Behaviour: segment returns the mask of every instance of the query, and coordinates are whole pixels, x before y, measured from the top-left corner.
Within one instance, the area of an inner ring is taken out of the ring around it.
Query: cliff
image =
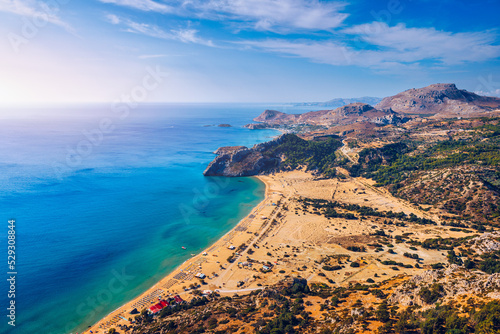
[[[294,169],[300,166],[303,166],[315,173],[332,176],[335,172],[335,168],[332,168],[336,159],[335,151],[342,146],[342,142],[338,136],[321,136],[309,141],[300,138],[293,134],[284,134],[279,137],[271,141],[255,145],[251,148],[241,147],[227,147],[217,150],[218,155],[209,165],[204,172],[204,176],[229,176],[233,177],[244,176],[250,176],[269,173],[278,170]]]
[[[231,177],[252,176],[260,174],[269,171],[278,167],[280,163],[280,157],[264,154],[271,148],[276,147],[283,143],[288,137],[294,135],[283,135],[271,141],[254,145],[251,149],[243,146],[231,147],[225,147],[219,148],[215,153],[219,155],[209,164],[203,174],[206,176],[227,176]]]
[[[454,83],[440,83],[417,89],[410,89],[395,95],[383,99],[383,100],[375,106],[380,109],[391,109],[399,113],[412,114],[439,114],[445,116],[466,116],[473,115],[500,107],[500,98],[481,96],[466,90],[459,90]]]

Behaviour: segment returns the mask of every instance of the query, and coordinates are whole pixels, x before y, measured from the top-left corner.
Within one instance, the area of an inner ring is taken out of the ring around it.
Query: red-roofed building
[[[174,299],[176,303],[182,303],[184,301],[179,295],[175,295],[177,296],[174,296]]]
[[[158,303],[150,307],[149,310],[152,314],[155,314],[162,310],[165,307],[169,305],[170,304],[166,301],[163,300]]]

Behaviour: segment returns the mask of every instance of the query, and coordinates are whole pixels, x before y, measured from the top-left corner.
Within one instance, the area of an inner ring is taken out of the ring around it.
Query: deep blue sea
[[[2,273],[0,288],[0,333],[33,333],[56,334],[80,332],[88,326],[145,290],[195,253],[199,252],[222,236],[264,198],[264,185],[254,178],[206,178],[201,173],[214,157],[213,151],[221,146],[250,145],[268,140],[279,133],[271,130],[248,130],[241,127],[269,107],[294,111],[283,106],[230,104],[150,105],[129,109],[127,114],[105,105],[0,110],[0,210]],[[8,219],[16,219],[16,327],[8,325],[7,245]],[[212,126],[229,122],[231,129]]]

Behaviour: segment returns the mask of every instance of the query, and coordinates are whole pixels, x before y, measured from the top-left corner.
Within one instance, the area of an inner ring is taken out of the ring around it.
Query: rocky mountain
[[[396,113],[390,109],[376,109],[369,104],[361,103],[352,103],[333,110],[324,110],[308,112],[303,114],[288,114],[274,110],[267,110],[253,120],[264,123],[268,125],[285,125],[300,124],[329,126],[352,124],[358,122],[371,122],[379,124],[400,124],[405,122],[409,119]]]
[[[500,98],[481,96],[474,93],[458,89],[454,83],[440,83],[417,89],[413,88],[392,96],[385,98],[375,106],[379,109],[391,109],[399,113],[410,114],[439,114],[443,116],[450,116],[454,115],[467,117],[468,116],[489,111],[493,109],[500,108]]]
[[[364,103],[372,105],[379,103],[383,99],[376,97],[361,97],[357,98],[337,98],[324,102],[315,102],[295,103],[294,106],[302,106],[323,107],[331,107],[335,108],[354,103]]]
[[[255,145],[251,149],[243,146],[227,147],[220,148],[214,153],[218,155],[207,167],[203,174],[206,176],[229,176],[233,177],[258,175],[265,171],[275,168],[279,165],[280,161],[278,157],[265,155],[262,153],[271,148],[279,145],[290,135],[283,135],[271,141]]]

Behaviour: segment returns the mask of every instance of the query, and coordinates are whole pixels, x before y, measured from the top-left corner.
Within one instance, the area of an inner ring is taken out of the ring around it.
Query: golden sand
[[[200,272],[207,276],[200,290],[217,290],[222,296],[237,293],[246,293],[278,282],[287,276],[301,276],[312,282],[329,282],[341,286],[353,282],[365,282],[369,277],[377,282],[402,273],[413,274],[422,269],[410,268],[401,268],[397,271],[376,261],[387,259],[414,265],[414,260],[404,257],[403,253],[412,251],[405,243],[394,244],[395,255],[384,252],[375,252],[375,247],[368,247],[365,253],[347,251],[348,245],[367,244],[376,240],[369,234],[378,228],[393,236],[411,232],[413,239],[425,239],[439,236],[444,237],[464,236],[459,232],[451,232],[444,227],[413,225],[403,227],[383,225],[382,220],[374,217],[361,220],[349,220],[338,218],[329,219],[315,213],[303,211],[295,199],[302,197],[333,200],[341,202],[369,206],[384,211],[403,212],[439,221],[439,212],[435,209],[425,212],[402,200],[394,197],[384,189],[374,187],[372,180],[360,178],[336,179],[319,179],[304,171],[292,171],[257,177],[266,184],[266,197],[255,209],[227,234],[201,253],[188,260],[140,296],[119,308],[88,329],[96,333],[105,333],[111,328],[130,324],[122,318],[134,318],[129,313],[135,308],[140,311],[156,303],[159,297],[177,294],[188,301],[195,296],[191,290],[185,291],[188,286],[202,282],[194,276]],[[321,260],[328,256],[336,261],[349,258],[360,263],[360,267],[354,268],[347,265],[341,271],[323,272]],[[445,262],[445,254],[439,251],[419,252],[425,266],[437,262]],[[266,273],[261,270],[269,261],[274,267]],[[234,256],[234,263],[227,262],[229,256]],[[235,253],[242,244],[241,251]],[[231,245],[237,249],[231,250]]]

